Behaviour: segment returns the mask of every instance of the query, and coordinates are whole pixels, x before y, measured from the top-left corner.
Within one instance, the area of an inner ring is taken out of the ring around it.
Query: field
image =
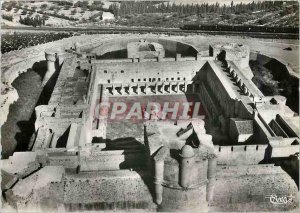
[[[47,32],[45,33],[28,33],[30,34],[24,33],[3,34],[2,33],[1,40],[1,52],[2,54],[15,50],[19,50],[27,47],[34,46],[41,44],[58,40],[72,36],[73,36],[73,33],[59,33]]]
[[[135,26],[164,27],[171,27],[178,28],[184,24],[213,25],[247,25],[262,26],[275,27],[273,26],[282,27],[298,27],[299,23],[299,12],[297,7],[293,7],[288,10],[288,7],[278,11],[272,11],[268,12],[264,11],[251,12],[236,14],[231,14],[221,15],[214,13],[201,14],[200,16],[193,14],[163,13],[159,13],[129,14],[122,18],[116,20],[116,25]]]
[[[12,26],[23,26],[20,22],[20,18],[41,16],[45,21],[44,25],[56,27],[85,26],[102,26],[106,25],[119,26],[167,27],[179,28],[181,26],[186,24],[209,25],[213,26],[218,25],[242,25],[278,27],[298,27],[299,23],[299,6],[297,2],[290,2],[286,3],[280,2],[274,3],[269,1],[259,2],[246,2],[243,4],[221,5],[220,3],[214,2],[207,5],[200,2],[197,4],[181,4],[146,2],[131,2],[113,3],[106,1],[96,1],[92,4],[87,1],[73,3],[69,1],[50,2],[46,1],[36,2],[22,2],[10,1],[2,4],[1,10],[3,17],[9,17],[2,19],[1,25]]]
[[[45,20],[44,26],[62,27],[66,27],[80,25],[84,23],[96,23],[105,24],[109,20],[114,19],[113,14],[107,12],[108,4],[103,4],[95,3],[91,5],[86,5],[87,2],[83,3],[79,2],[74,4],[70,2],[66,1],[54,2],[45,1],[37,2],[23,2],[12,1],[8,2],[4,2],[2,5],[1,11],[3,19],[1,25],[4,26],[24,26],[24,24],[20,22],[20,18],[24,19],[26,17],[34,18],[38,16]],[[5,18],[3,17],[12,17],[10,18]]]

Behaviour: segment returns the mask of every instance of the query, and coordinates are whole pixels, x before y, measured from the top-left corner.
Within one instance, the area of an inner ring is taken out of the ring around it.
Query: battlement
[[[269,145],[239,145],[237,146],[215,146],[215,151],[217,156],[217,163],[221,165],[253,165],[257,164],[263,160],[264,160],[266,150],[268,146]]]

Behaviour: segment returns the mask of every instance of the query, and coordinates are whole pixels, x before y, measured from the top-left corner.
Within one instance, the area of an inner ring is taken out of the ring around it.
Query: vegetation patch
[[[72,36],[73,36],[73,33],[58,33],[48,32],[46,33],[29,33],[31,34],[25,33],[4,34],[1,35],[1,53],[3,54],[10,51],[22,49],[28,47],[46,43],[58,40]]]

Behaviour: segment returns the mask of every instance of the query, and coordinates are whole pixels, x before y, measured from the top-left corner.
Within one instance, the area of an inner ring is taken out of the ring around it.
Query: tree
[[[77,11],[78,10],[75,9],[71,10],[71,15],[75,15]]]
[[[2,15],[2,18],[9,21],[13,21],[13,16],[9,15]]]
[[[44,10],[45,9],[49,6],[46,4],[42,4],[40,7],[40,9]]]
[[[8,6],[6,9],[8,11],[10,11],[14,8],[12,6]]]

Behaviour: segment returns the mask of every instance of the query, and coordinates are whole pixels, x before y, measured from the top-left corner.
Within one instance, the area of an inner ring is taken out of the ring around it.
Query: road
[[[101,33],[109,34],[132,33],[150,33],[176,35],[206,34],[215,35],[231,35],[246,36],[260,38],[270,38],[291,39],[299,39],[299,34],[295,33],[280,33],[258,32],[245,32],[223,31],[214,31],[192,30],[183,30],[175,28],[158,28],[136,27],[92,27],[86,28],[80,27],[61,28],[57,27],[34,27],[12,26],[1,26],[2,30],[25,31],[25,30],[34,31],[46,31],[69,32],[81,32],[96,33],[103,34]]]

